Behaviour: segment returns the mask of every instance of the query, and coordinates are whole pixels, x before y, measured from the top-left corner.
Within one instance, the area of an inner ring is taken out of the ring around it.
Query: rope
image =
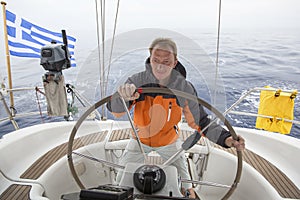
[[[4,106],[4,107],[8,115],[8,118],[11,122],[15,129],[16,130],[20,129],[19,128],[18,124],[17,123],[14,119],[15,116],[13,116],[11,111],[9,109],[7,104],[1,91],[0,92],[0,100],[3,102]],[[11,107],[11,110],[15,108]],[[16,113],[15,109],[13,112]]]
[[[39,111],[41,118],[42,123],[44,123],[43,116],[42,117],[42,112],[40,104],[40,101],[38,96],[38,92],[44,95],[45,97],[45,93],[44,93],[37,87],[35,87],[37,101],[38,105]]]

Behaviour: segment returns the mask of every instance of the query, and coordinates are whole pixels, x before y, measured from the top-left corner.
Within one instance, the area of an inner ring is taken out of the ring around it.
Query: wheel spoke
[[[76,182],[81,189],[85,189],[85,187],[79,178],[77,174],[74,166],[73,159],[72,155],[74,154],[91,160],[105,164],[112,167],[123,168],[124,170],[124,166],[116,165],[118,164],[113,164],[104,160],[99,159],[89,156],[78,153],[73,151],[73,145],[75,136],[78,130],[82,123],[87,117],[91,113],[96,109],[101,106],[110,101],[120,97],[117,92],[113,95],[105,98],[99,101],[92,106],[82,115],[73,128],[69,138],[68,147],[68,162],[70,170]],[[195,101],[205,107],[211,111],[221,120],[222,120],[234,139],[237,140],[237,135],[228,120],[224,116],[224,115],[211,105],[203,100],[190,94],[181,91],[168,89],[169,88],[140,88],[137,92],[144,93],[152,93],[169,94],[178,96],[184,98],[188,100]],[[237,169],[234,181],[231,186],[222,184],[202,181],[186,180],[182,180],[182,182],[188,181],[192,181],[192,183],[207,185],[218,187],[224,187],[229,189],[222,199],[228,199],[235,190],[239,182],[241,177],[242,167],[242,152],[237,150]]]

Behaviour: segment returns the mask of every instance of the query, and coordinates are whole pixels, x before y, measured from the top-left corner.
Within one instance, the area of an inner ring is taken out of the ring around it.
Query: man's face
[[[166,83],[168,80],[170,76],[172,71],[176,65],[177,64],[177,60],[174,55],[171,51],[157,48],[154,48],[150,57],[150,62],[152,67],[152,71],[154,75],[159,81],[161,83]]]

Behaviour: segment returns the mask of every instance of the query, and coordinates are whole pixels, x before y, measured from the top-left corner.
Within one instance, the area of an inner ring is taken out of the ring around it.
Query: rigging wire
[[[114,25],[113,35],[112,39],[111,48],[109,59],[108,68],[107,72],[106,81],[105,94],[106,95],[108,85],[107,83],[110,70],[111,64],[112,55],[114,44],[115,36],[117,25],[117,21],[118,17],[119,9],[120,0],[118,0],[117,5],[115,18]]]
[[[217,82],[219,71],[219,50],[220,34],[221,18],[221,0],[219,0],[219,5],[218,22],[218,27],[217,40],[216,57],[216,66],[215,77],[215,81],[214,94],[213,105],[217,106],[216,105],[217,91]]]
[[[105,37],[105,31],[106,33],[105,26],[106,26],[105,23],[106,19],[105,18],[105,0],[102,0],[100,1],[101,5],[101,21],[102,39],[102,68],[101,75],[102,81],[100,78],[101,88],[101,98],[104,98],[104,93],[105,75],[105,65],[104,67],[105,61],[104,63],[105,57],[105,43],[104,45]],[[104,112],[104,107],[102,107],[102,116]]]
[[[99,70],[101,74],[101,56],[100,52],[101,54],[100,45],[100,39],[99,26],[99,22],[98,17],[99,19],[98,15],[99,17],[98,10],[98,0],[95,0],[96,15],[96,19],[97,35],[97,44],[98,54]]]
[[[100,0],[100,5],[101,11],[100,9],[101,23],[101,44],[100,42],[99,22],[98,4],[98,0],[95,0],[96,10],[96,16],[97,34],[97,41],[98,57],[100,76],[100,94],[102,99],[104,96],[104,91],[105,85],[104,87],[105,79],[105,73],[104,68],[105,70],[104,63],[104,51],[105,47],[104,43],[105,37],[105,0]],[[103,106],[101,107],[102,111],[102,117],[100,118],[103,118],[104,111],[104,107]],[[101,50],[102,48],[102,52]],[[101,58],[102,56],[102,60]]]
[[[117,26],[117,22],[119,10],[120,0],[118,0],[117,5],[116,13],[115,17],[113,33],[112,40],[109,57],[108,68],[106,74],[105,73],[105,42],[104,44],[105,38],[105,0],[100,0],[101,15],[101,40],[102,44],[100,49],[100,43],[99,22],[98,18],[99,18],[98,10],[98,6],[97,1],[99,0],[95,0],[96,6],[96,16],[97,28],[98,50],[99,58],[100,78],[100,90],[101,98],[105,97],[108,85],[108,82],[107,84],[110,69],[111,65],[112,56],[114,45],[115,37]],[[102,106],[102,119],[104,119],[104,106]],[[102,55],[102,59],[101,61],[101,57]]]

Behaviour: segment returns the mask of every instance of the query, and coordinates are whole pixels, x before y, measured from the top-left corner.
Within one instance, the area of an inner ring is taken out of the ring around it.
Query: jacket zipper
[[[171,113],[172,106],[172,102],[169,102],[169,106],[168,111],[167,121],[170,121]]]

